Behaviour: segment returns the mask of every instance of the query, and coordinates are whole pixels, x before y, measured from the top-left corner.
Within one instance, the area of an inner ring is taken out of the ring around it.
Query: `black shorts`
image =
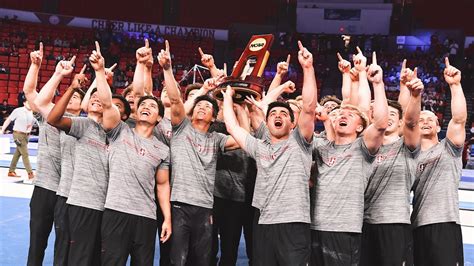
[[[426,266],[431,266],[460,265],[464,265],[463,252],[463,245],[461,227],[460,225],[453,222],[448,223],[439,223],[422,226],[415,228],[413,236],[414,240],[414,259],[415,265]]]
[[[67,209],[68,214],[70,241],[68,260],[69,265],[100,265],[101,242],[100,229],[103,212],[98,210],[73,205],[69,205]]]
[[[320,266],[347,265],[359,265],[360,253],[361,233],[339,232],[335,232],[311,230],[311,261],[310,265]]]
[[[362,231],[362,241],[360,265],[365,266],[404,265],[408,266],[413,264],[413,244],[412,229],[410,224],[372,224],[364,223]]]
[[[153,265],[155,248],[156,234],[156,220],[141,216],[130,214],[108,209],[106,209],[103,214],[101,229],[102,244],[101,255],[102,265],[125,265],[129,256],[131,265]]]
[[[257,210],[255,214],[255,221],[253,231],[253,256],[252,261],[254,266],[281,265],[281,266],[292,265],[298,266],[301,265],[307,265],[309,261],[311,250],[310,225],[306,223],[292,223],[270,224],[258,224],[259,216],[259,211]]]
[[[172,265],[182,266],[186,265],[209,266],[211,262],[212,238],[212,209],[209,209],[201,207],[178,202],[171,202],[172,224],[173,232],[170,241],[171,241],[170,260]]]

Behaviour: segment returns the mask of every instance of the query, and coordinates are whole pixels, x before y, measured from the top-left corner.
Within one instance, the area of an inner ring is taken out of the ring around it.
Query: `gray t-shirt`
[[[106,135],[101,125],[89,118],[85,117],[71,117],[72,123],[68,135],[77,138],[75,152],[74,170],[72,182],[67,203],[73,205],[103,211],[104,207],[108,183],[109,174],[108,165],[108,146],[106,140]]]
[[[71,186],[74,170],[75,147],[76,143],[76,138],[68,135],[63,131],[60,132],[61,154],[61,177],[57,191],[57,195],[68,198]]]
[[[171,120],[165,117],[155,126],[155,127],[153,131],[154,136],[160,141],[164,143],[168,146],[170,145],[170,141],[172,136],[172,129]]]
[[[171,151],[172,176],[171,181],[171,201],[175,201],[197,206],[211,209],[213,206],[213,198],[214,182],[216,174],[216,168],[217,156],[219,152],[224,151],[226,142],[228,137],[222,134],[216,132],[208,133],[202,133],[193,128],[191,121],[187,118],[186,118],[178,125],[173,127],[173,134],[170,147]]]
[[[55,192],[57,191],[61,174],[61,161],[60,138],[60,131],[56,128],[48,124],[42,116],[37,116],[39,127],[38,153],[37,160],[37,169],[35,185]]]
[[[458,191],[460,179],[462,174],[462,160],[461,158],[463,147],[456,147],[453,143],[446,138],[426,151],[422,151],[417,159],[416,178],[413,187],[414,194],[413,203],[413,211],[411,217],[412,224],[416,227],[436,223],[455,222],[460,225]]]
[[[254,135],[255,138],[270,141],[270,139],[271,139],[269,130],[265,122],[261,122],[259,127],[255,130]]]
[[[338,145],[321,138],[315,138],[313,141],[313,156],[317,165],[317,172],[314,187],[314,200],[312,203],[312,216],[311,229],[316,230],[324,231],[361,233],[363,220],[364,206],[364,193],[371,170],[371,163],[375,157],[370,154],[362,138],[360,137],[353,142],[345,145]]]
[[[402,138],[392,143],[381,146],[372,165],[372,172],[365,193],[365,199],[364,222],[372,224],[380,224],[395,223],[410,224],[410,191],[414,180],[415,168],[415,159],[420,150],[419,147],[412,152],[404,143],[404,139]]]
[[[135,128],[136,126],[136,120],[130,117],[124,122],[131,128]]]
[[[253,200],[252,205],[260,210],[259,224],[272,224],[298,222],[305,223],[310,223],[310,203],[308,182],[309,182],[312,159],[312,144],[305,141],[298,128],[291,132],[288,139],[273,144],[266,140],[259,140],[249,134],[246,139],[245,148],[249,155],[256,160],[257,168],[257,175]]]
[[[150,218],[156,220],[157,206],[155,199],[155,187],[156,181],[155,174],[158,169],[168,169],[169,165],[169,147],[161,142],[154,136],[148,139],[144,138],[140,136],[124,122],[120,122],[117,127],[106,133],[110,142],[109,155],[109,183],[105,205],[105,208],[114,210],[134,215]]]
[[[218,155],[217,163],[216,178],[214,188],[214,196],[224,199],[240,202],[249,202],[253,195],[253,189],[256,173],[255,161],[242,149],[235,149],[237,150],[226,151]],[[209,132],[218,132],[224,134],[228,134],[224,122],[216,121],[210,127]]]

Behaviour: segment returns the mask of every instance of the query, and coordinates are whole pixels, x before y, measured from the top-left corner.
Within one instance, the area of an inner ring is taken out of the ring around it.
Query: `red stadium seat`
[[[8,87],[8,93],[18,93],[18,91],[19,91],[17,87],[16,86],[14,87]]]
[[[9,76],[9,80],[16,81],[20,80],[19,79],[19,75],[17,74],[10,74]]]
[[[0,80],[8,80],[8,74],[0,74]]]
[[[29,54],[28,56],[26,52],[25,54],[19,57],[19,63],[28,63],[29,61]]]
[[[8,102],[9,105],[14,106],[18,106],[17,95],[17,94],[13,95],[9,95]]]

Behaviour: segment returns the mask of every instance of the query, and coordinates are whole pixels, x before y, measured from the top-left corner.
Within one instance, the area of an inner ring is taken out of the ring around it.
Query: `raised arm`
[[[153,86],[152,67],[154,62],[152,54],[151,53],[150,58],[145,64],[144,79],[144,91],[145,95],[153,95]]]
[[[97,88],[97,81],[98,80],[94,79],[91,84],[87,90],[83,99],[81,102],[81,109],[85,112],[87,112],[87,110],[91,94],[93,89],[96,88]],[[106,76],[107,79],[112,78],[113,80],[113,71],[114,69],[117,65],[117,63],[115,63],[109,68],[105,68],[105,72]],[[85,69],[86,69],[86,65],[83,66],[84,70],[80,72],[84,73]]]
[[[289,53],[285,62],[279,62],[277,65],[277,70],[275,75],[268,89],[268,92],[271,92],[272,90],[280,85],[284,76],[288,71],[291,58],[291,56]]]
[[[302,92],[303,104],[298,121],[298,127],[301,133],[308,142],[312,141],[314,130],[314,122],[315,112],[317,101],[317,87],[316,82],[315,71],[313,65],[313,57],[311,53],[304,47],[300,41],[298,41],[299,50],[298,54],[298,58],[299,62],[303,69],[303,87]]]
[[[232,95],[234,95],[234,91],[229,85],[226,90],[223,94],[224,98],[223,109],[223,113],[227,131],[230,133],[234,140],[241,148],[245,149],[245,145],[246,139],[249,133],[243,128],[239,125],[238,121],[234,112]]]
[[[257,105],[259,103],[253,98],[249,99],[246,99],[245,102],[247,103],[249,111],[250,124],[253,129],[253,130],[257,130],[260,125],[265,122],[265,114],[263,110]]]
[[[419,120],[421,108],[421,94],[424,88],[422,81],[417,77],[417,68],[415,68],[411,77],[406,82],[406,89],[410,93],[408,101],[405,107],[404,114],[403,133],[405,145],[411,150],[416,149],[419,145],[421,140],[420,135]]]
[[[64,60],[59,62],[56,67],[55,71],[53,75],[43,87],[40,91],[34,102],[34,103],[38,110],[45,119],[46,119],[54,105],[52,102],[52,100],[59,85],[62,79],[66,76],[70,75],[74,68],[74,63],[77,56],[73,56],[70,61]]]
[[[169,99],[171,104],[171,121],[172,125],[178,125],[186,118],[186,114],[183,102],[180,95],[179,89],[174,78],[172,70],[170,50],[169,46],[169,42],[165,39],[165,50],[162,49],[158,56],[158,61],[160,65],[163,69],[165,82]]]
[[[326,139],[332,142],[335,138],[335,131],[328,113],[327,112],[327,108],[324,108],[324,106],[318,105],[316,109],[316,118],[323,123],[326,134]]]
[[[337,53],[338,61],[338,66],[339,70],[342,74],[342,85],[341,90],[342,94],[343,102],[353,104],[351,100],[351,75],[350,77],[351,66],[350,62],[344,59],[343,58],[340,54],[341,53]]]
[[[381,67],[377,63],[375,52],[373,52],[373,56],[372,63],[369,67],[367,74],[370,81],[373,85],[374,95],[373,117],[374,117],[373,123],[368,126],[364,133],[363,138],[366,146],[371,154],[375,154],[383,143],[383,139],[385,131],[388,125],[388,108],[387,101],[385,93],[385,89],[383,81],[383,75]]]
[[[60,99],[54,106],[50,112],[47,118],[47,123],[57,128],[66,132],[70,132],[69,131],[71,127],[71,120],[69,117],[65,117],[64,114],[66,110],[68,104],[73,95],[76,91],[76,88],[72,87],[69,87],[64,94]]]
[[[156,194],[158,198],[159,205],[163,215],[164,219],[162,226],[162,231],[160,237],[160,241],[163,243],[167,241],[170,237],[172,233],[171,213],[170,194],[169,171],[168,169],[159,169],[156,174],[156,182],[157,186],[156,189]]]
[[[461,84],[461,72],[456,68],[450,65],[449,59],[446,56],[445,61],[446,67],[444,71],[444,77],[450,88],[451,92],[451,109],[452,117],[448,125],[447,132],[447,137],[454,145],[458,147],[463,147],[466,136],[465,130],[465,126],[467,118],[467,108],[466,101]]]
[[[403,111],[405,112],[410,100],[411,94],[410,90],[407,88],[406,84],[409,80],[408,81],[409,77],[413,76],[413,72],[408,68],[407,69],[406,64],[407,60],[405,58],[402,63],[400,74],[400,91],[398,101],[402,107]]]
[[[238,122],[240,126],[241,127],[248,132],[250,132],[250,121],[248,111],[245,105],[234,104],[234,109]]]
[[[369,114],[371,99],[371,95],[366,67],[367,63],[367,58],[363,54],[359,47],[356,47],[358,54],[353,57],[354,65],[359,74],[359,106],[364,113],[368,115]]]
[[[137,99],[145,95],[145,82],[146,64],[152,56],[152,51],[150,47],[149,48],[149,43],[148,39],[145,39],[145,46],[142,47],[136,50],[136,60],[137,58],[136,66],[132,83],[133,85],[133,93]]]
[[[106,79],[105,70],[105,61],[101,53],[100,47],[98,42],[96,40],[95,44],[96,48],[92,53],[89,59],[92,67],[95,71],[97,84],[97,92],[98,97],[101,102],[103,109],[103,113],[102,126],[105,131],[109,131],[116,127],[120,122],[120,114],[118,109],[112,102],[112,94],[109,86]]]
[[[216,88],[220,84],[224,81],[224,75],[220,75],[220,76],[214,78],[210,78],[206,80],[205,81],[200,89],[194,94],[190,97],[188,97],[188,98],[184,104],[185,111],[187,115],[191,115],[190,114],[194,105],[194,100],[198,97],[206,94],[210,91]]]
[[[350,71],[351,84],[350,93],[350,102],[352,105],[359,106],[359,74],[356,68],[354,66]]]
[[[218,68],[216,67],[213,56],[209,54],[205,54],[201,48],[200,46],[198,49],[198,50],[201,57],[201,62],[203,65],[204,66],[208,68],[210,72],[212,78],[216,78],[217,77],[221,74]]]
[[[94,79],[87,90],[83,99],[81,102],[81,109],[85,112],[87,112],[89,100],[93,89],[97,87],[97,84],[96,79]]]
[[[24,83],[23,87],[23,91],[27,100],[30,104],[33,111],[38,112],[38,110],[34,103],[35,100],[38,94],[36,90],[39,71],[42,62],[43,54],[43,44],[41,41],[39,44],[39,50],[31,52],[30,55],[31,64],[27,73]]]

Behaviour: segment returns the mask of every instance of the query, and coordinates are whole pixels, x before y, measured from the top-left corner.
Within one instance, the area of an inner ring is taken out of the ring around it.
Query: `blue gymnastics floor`
[[[26,265],[29,242],[29,205],[30,199],[22,198],[6,197],[0,196],[0,265],[5,266],[13,266]],[[51,235],[50,235],[43,265],[53,265],[54,230],[53,229]],[[242,237],[239,249],[238,265],[248,265],[245,252],[245,243]],[[159,265],[159,247],[157,242],[155,254],[155,261],[154,265]]]
[[[0,265],[26,265],[26,260],[28,251],[29,233],[28,229],[29,217],[29,199],[8,197],[0,197]],[[49,240],[44,261],[44,265],[52,265],[54,238],[54,230],[52,230]],[[474,265],[474,245],[464,244],[465,265]],[[239,250],[239,258],[238,265],[247,265],[245,250],[245,244],[242,238]],[[159,265],[159,250],[158,245],[155,256],[155,265]]]

